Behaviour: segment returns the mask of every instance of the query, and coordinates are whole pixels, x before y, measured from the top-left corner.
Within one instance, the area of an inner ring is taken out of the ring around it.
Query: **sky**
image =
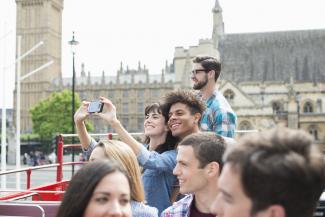
[[[165,64],[165,61],[172,62],[175,46],[189,47],[198,44],[199,39],[211,37],[212,29],[212,14],[211,10],[215,4],[215,0],[128,0],[109,1],[105,0],[64,0],[62,31],[62,72],[64,77],[72,77],[72,55],[68,42],[72,37],[72,32],[75,31],[75,39],[80,43],[77,48],[75,61],[77,75],[80,75],[80,65],[84,62],[86,72],[90,71],[92,76],[101,75],[104,70],[106,75],[115,75],[122,61],[123,66],[136,69],[139,61],[153,74],[160,73]],[[310,29],[325,29],[325,0],[244,0],[218,0],[223,10],[223,17],[226,33],[264,32],[271,31],[280,31]],[[0,109],[4,105],[8,108],[13,108],[13,94],[15,74],[14,62],[15,56],[15,32],[16,6],[14,0],[0,0]],[[3,100],[3,92],[5,92],[5,100]],[[5,85],[3,89],[3,81],[5,81]]]

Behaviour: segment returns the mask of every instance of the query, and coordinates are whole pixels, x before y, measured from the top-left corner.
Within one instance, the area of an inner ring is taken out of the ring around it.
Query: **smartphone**
[[[99,113],[102,112],[104,104],[102,102],[98,101],[92,101],[89,105],[87,111],[90,113],[97,113],[95,112]]]

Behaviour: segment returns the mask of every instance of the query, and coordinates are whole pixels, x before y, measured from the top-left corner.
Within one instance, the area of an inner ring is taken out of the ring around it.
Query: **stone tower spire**
[[[218,48],[218,44],[220,39],[224,34],[224,26],[222,14],[222,9],[220,5],[219,0],[216,0],[214,8],[212,9],[213,15],[213,27],[212,38],[214,45],[216,49]]]
[[[81,65],[81,77],[86,77],[85,66],[85,65],[83,62]]]
[[[106,75],[105,77],[105,71],[103,69],[102,74],[102,82],[103,86],[105,83],[105,79]]]

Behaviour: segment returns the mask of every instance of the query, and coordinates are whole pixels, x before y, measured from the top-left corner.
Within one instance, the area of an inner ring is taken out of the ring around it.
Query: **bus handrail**
[[[0,175],[4,175],[20,172],[27,172],[29,170],[35,170],[47,168],[50,168],[59,166],[59,164],[57,163],[53,164],[43,165],[40,166],[30,167],[18,169],[10,170],[4,172],[0,172]]]
[[[14,192],[29,193],[63,193],[66,191],[62,191],[54,190],[56,191],[52,190],[54,191],[50,190],[32,190],[16,189],[1,189],[0,192]]]

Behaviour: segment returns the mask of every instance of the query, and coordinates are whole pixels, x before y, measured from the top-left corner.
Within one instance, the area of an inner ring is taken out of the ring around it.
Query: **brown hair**
[[[219,60],[214,57],[210,56],[198,56],[193,59],[193,63],[197,63],[201,64],[204,69],[210,71],[210,70],[214,70],[215,72],[215,82],[218,79],[221,71],[221,64]]]
[[[212,162],[217,162],[219,165],[220,171],[221,169],[223,164],[222,159],[226,146],[225,141],[222,137],[212,132],[201,132],[197,133],[194,133],[187,136],[180,142],[179,146],[191,146],[193,149],[195,157],[197,158],[200,164],[200,168],[203,168],[208,164]]]
[[[123,168],[127,171],[127,173],[130,178],[131,182],[130,181],[131,191],[131,199],[137,201],[142,202],[145,200],[144,195],[144,190],[143,185],[141,179],[141,172],[135,155],[131,148],[123,142],[115,140],[109,140],[105,141],[101,141],[97,144],[95,148],[99,147],[104,149],[106,157],[109,159],[113,159],[121,164]]]
[[[198,113],[202,116],[203,113],[205,109],[205,106],[203,102],[195,96],[194,92],[189,90],[175,90],[173,91],[168,93],[163,97],[161,105],[162,112],[165,117],[169,117],[169,111],[172,105],[179,103],[185,104],[189,109],[191,114],[193,115],[197,113]]]
[[[246,136],[225,156],[225,163],[231,165],[232,169],[239,173],[244,192],[252,201],[252,215],[275,204],[281,205],[285,210],[287,217],[311,217],[325,184],[325,166],[323,156],[316,146],[312,144],[312,137],[303,131],[293,130],[286,128],[278,128],[267,132]]]

